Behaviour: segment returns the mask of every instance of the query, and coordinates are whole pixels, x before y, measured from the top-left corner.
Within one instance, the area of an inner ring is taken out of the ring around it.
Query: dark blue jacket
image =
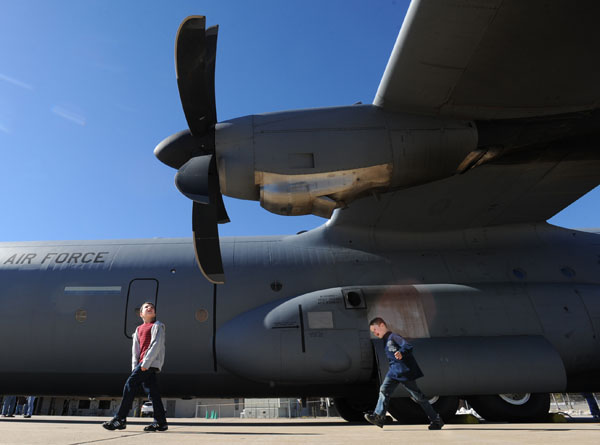
[[[387,376],[398,381],[404,381],[415,380],[423,376],[423,373],[419,367],[412,353],[413,346],[401,336],[392,332],[388,332],[383,337],[386,356],[387,356],[389,364],[389,368]],[[398,350],[402,355],[402,359],[398,360],[394,355]]]

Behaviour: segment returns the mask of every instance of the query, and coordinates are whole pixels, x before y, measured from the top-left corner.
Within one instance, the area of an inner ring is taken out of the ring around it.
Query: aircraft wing
[[[452,176],[417,186],[364,197],[348,204],[348,208],[336,210],[330,225],[368,227],[380,230],[425,232],[545,221],[600,183],[600,156],[596,147],[600,146],[600,114],[595,110],[600,104],[600,58],[596,55],[600,45],[600,1],[490,0],[455,0],[451,1],[412,0],[373,104],[391,112],[406,112],[474,120],[478,130],[480,151],[500,150],[501,154]]]
[[[503,119],[564,113],[597,108],[600,102],[600,59],[597,54],[600,43],[600,2],[593,0],[476,0],[413,0],[407,13],[373,103],[385,110],[419,112],[426,114],[481,119]]]
[[[350,204],[348,208],[336,210],[330,224],[338,226],[358,226],[381,230],[416,232],[456,230],[497,225],[545,221],[596,186],[600,178],[600,154],[590,151],[566,149],[544,150],[526,154],[518,153],[478,167],[445,179],[406,189],[360,199]]]

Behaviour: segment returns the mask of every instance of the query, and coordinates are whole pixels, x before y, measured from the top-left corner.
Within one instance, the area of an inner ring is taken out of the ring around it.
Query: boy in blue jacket
[[[365,420],[383,429],[390,397],[398,385],[403,385],[413,400],[419,404],[426,414],[431,422],[429,426],[429,430],[438,430],[442,428],[444,423],[440,416],[433,408],[426,397],[417,385],[415,380],[423,376],[422,372],[412,354],[413,347],[401,336],[389,330],[385,321],[378,316],[369,322],[370,330],[375,336],[384,340],[386,354],[389,364],[389,369],[383,382],[380,387],[379,398],[374,412],[365,414]]]

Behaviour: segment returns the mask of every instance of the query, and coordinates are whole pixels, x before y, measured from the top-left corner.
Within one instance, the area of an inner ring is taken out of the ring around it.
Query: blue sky
[[[153,2],[105,0],[4,0],[0,22],[0,241],[169,237],[191,236],[191,202],[177,191],[173,183],[175,171],[155,160],[152,149],[165,137],[186,127],[175,80],[173,49],[176,31],[182,19],[191,14],[207,15],[208,25],[220,24],[216,70],[217,113],[220,121],[250,114],[290,109],[372,102],[408,5],[408,1],[370,0],[236,1],[232,0]],[[233,222],[220,226],[221,236],[293,233],[321,225],[325,220],[315,217],[282,217],[267,212],[257,203],[226,198],[225,204]],[[569,227],[596,227],[599,192],[594,191],[553,218],[550,222]]]

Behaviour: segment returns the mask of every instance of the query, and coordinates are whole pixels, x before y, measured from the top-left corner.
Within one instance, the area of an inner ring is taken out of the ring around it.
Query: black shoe
[[[386,419],[385,416],[378,415],[373,413],[367,413],[363,416],[368,422],[381,428],[383,428]]]
[[[126,428],[126,420],[124,419],[120,419],[115,417],[109,421],[103,423],[102,425],[105,429],[113,431],[114,430],[122,430]]]
[[[430,430],[441,430],[444,425],[444,423],[440,416],[438,415],[430,424],[428,428]]]
[[[144,428],[144,431],[149,432],[164,431],[168,430],[168,425],[166,422],[161,424],[155,422],[149,425]]]
[[[22,416],[25,418],[31,418],[31,415],[28,415],[26,414]]]

